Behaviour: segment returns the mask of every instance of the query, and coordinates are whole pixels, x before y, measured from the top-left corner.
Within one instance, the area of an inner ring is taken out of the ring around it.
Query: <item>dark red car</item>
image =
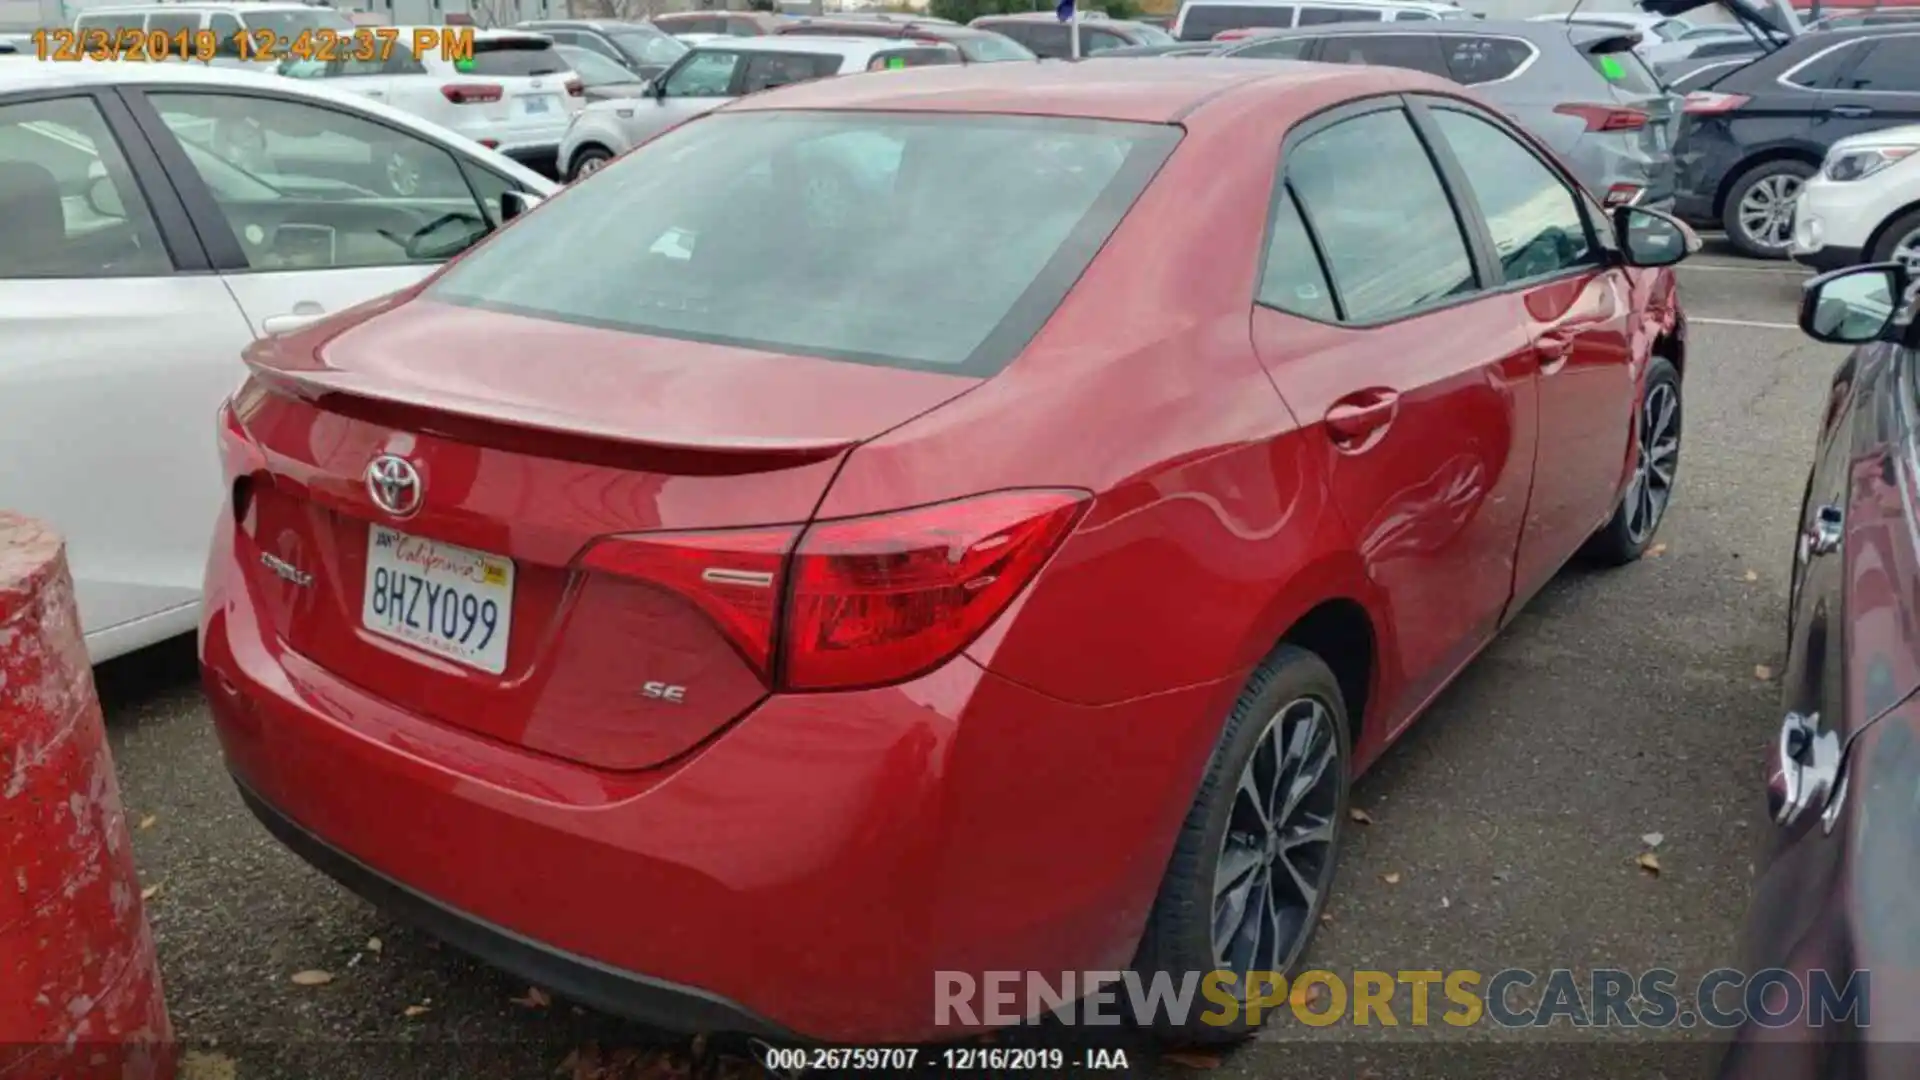
[[[499,965],[579,1000],[668,1026],[791,1032],[832,1040],[920,1040],[961,1034],[935,1019],[936,972],[1287,969],[1306,946],[1331,885],[1350,783],[1576,551],[1624,563],[1648,546],[1673,490],[1687,334],[1669,269],[1698,242],[1672,218],[1634,207],[1607,213],[1529,136],[1446,80],[1398,69],[1204,61],[957,65],[819,81],[752,96],[664,134],[522,216],[421,286],[255,346],[219,433],[232,493],[207,576],[201,659],[227,762],[254,811],[290,846],[352,887]]]

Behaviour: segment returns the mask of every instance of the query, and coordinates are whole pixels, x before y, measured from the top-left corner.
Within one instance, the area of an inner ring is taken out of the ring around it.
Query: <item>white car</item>
[[[611,159],[655,135],[743,95],[811,79],[854,72],[963,62],[960,52],[953,45],[912,39],[814,35],[772,35],[738,38],[697,46],[651,83],[649,91],[640,97],[592,102],[582,109],[562,138],[555,174],[572,181],[595,171]]]
[[[244,375],[238,354],[251,341],[414,284],[445,260],[554,189],[554,184],[495,153],[392,107],[271,75],[191,64],[117,63],[9,63],[0,65],[0,457],[0,507],[45,519],[65,534],[89,653],[98,661],[195,628],[207,544],[224,495],[209,420]],[[396,157],[419,178],[414,195],[396,197],[382,188]]]
[[[271,69],[274,61],[259,55],[276,47],[284,47],[298,41],[303,33],[351,34],[353,22],[340,12],[291,0],[197,0],[185,2],[90,6],[74,19],[73,30],[82,37],[80,47],[85,49],[85,36],[94,31],[105,31],[119,41],[132,33],[155,34],[197,48],[200,35],[206,33],[218,45],[210,61],[213,65]],[[168,45],[168,58],[174,58],[181,45]]]
[[[584,102],[583,87],[547,36],[527,31],[473,29],[472,57],[454,61],[440,48],[415,53],[406,43],[392,49],[384,59],[335,58],[331,61],[288,59],[279,66],[281,75],[324,82],[335,88],[388,104],[446,127],[539,171],[550,171],[561,137]],[[411,43],[417,30],[456,35],[471,28],[398,27],[398,41]]]
[[[1862,263],[1903,261],[1920,280],[1920,125],[1891,127],[1841,139],[1832,145],[1818,173],[1806,181],[1795,204],[1793,235],[1788,252],[1796,261],[1824,271]]]

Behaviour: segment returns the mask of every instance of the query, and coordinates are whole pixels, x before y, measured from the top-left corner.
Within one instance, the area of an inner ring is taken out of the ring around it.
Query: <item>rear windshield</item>
[[[960,63],[960,55],[957,50],[947,47],[904,47],[884,50],[875,54],[868,62],[867,70],[895,70],[913,67],[954,64]]]
[[[1534,49],[1529,43],[1514,38],[1467,36],[1443,36],[1441,43],[1451,78],[1464,85],[1479,85],[1511,77],[1534,56]]]
[[[1030,49],[1009,37],[996,33],[953,35],[952,42],[970,62],[992,62],[1034,60],[1038,58]]]
[[[1057,306],[1179,141],[1174,126],[1040,117],[769,112],[718,113],[674,129],[631,152],[475,250],[434,282],[428,295],[445,302],[643,334],[986,377],[1015,357]]]
[[[499,77],[527,77],[554,74],[566,70],[568,66],[549,41],[541,38],[504,38],[492,39],[475,37],[470,66],[463,62],[460,67],[463,73]]]
[[[1283,28],[1292,26],[1294,11],[1293,6],[1206,4],[1189,4],[1180,27],[1179,39],[1187,41],[1210,40],[1223,30],[1247,28]]]

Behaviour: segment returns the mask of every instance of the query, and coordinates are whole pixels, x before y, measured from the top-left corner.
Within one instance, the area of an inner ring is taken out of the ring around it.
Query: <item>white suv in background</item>
[[[963,62],[958,49],[950,44],[901,38],[769,35],[718,40],[695,48],[653,82],[644,96],[592,102],[582,110],[564,136],[556,165],[556,175],[569,181],[587,175],[628,149],[665,130],[710,111],[739,96],[797,82],[847,73]]]
[[[1863,263],[1902,261],[1920,278],[1920,124],[1886,128],[1842,139],[1831,147],[1819,172],[1805,182],[1796,201],[1794,227],[1789,251],[1794,260],[1823,271]]]
[[[1443,19],[1471,19],[1474,15],[1455,4],[1433,0],[1183,0],[1172,28],[1172,35],[1180,41],[1210,41],[1229,31],[1228,38],[1246,36],[1249,32],[1346,22],[1421,21]]]
[[[471,59],[449,61],[438,48],[416,55],[410,46],[416,27],[400,27],[396,45],[384,60],[337,59],[330,62],[290,59],[281,63],[280,74],[297,78],[325,80],[328,86],[386,103],[450,129],[539,171],[551,172],[562,136],[584,103],[584,87],[548,37],[526,31],[475,29]],[[396,174],[394,194],[406,194],[407,175]],[[468,28],[433,28],[449,34]]]
[[[262,46],[285,45],[297,40],[303,32],[329,31],[349,35],[355,26],[347,16],[333,9],[296,2],[249,1],[245,2],[196,2],[99,6],[86,8],[74,21],[74,30],[81,35],[104,29],[118,40],[123,31],[160,32],[173,39],[184,33],[191,42],[201,31],[209,31],[220,44],[212,60],[212,65],[272,69],[273,61],[254,58]],[[243,50],[234,37],[243,32],[250,35],[249,48]]]

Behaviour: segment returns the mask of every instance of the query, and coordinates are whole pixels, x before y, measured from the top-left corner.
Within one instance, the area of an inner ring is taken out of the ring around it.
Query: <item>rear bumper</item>
[[[450,907],[368,867],[313,834],[267,802],[236,778],[242,801],[273,836],[301,858],[359,896],[485,962],[592,1007],[669,1030],[728,1031],[792,1039],[792,1034],[730,1001],[694,989],[615,969],[543,944]]]
[[[221,525],[210,558],[200,642],[203,679],[226,764],[256,811],[294,850],[379,903],[410,914],[460,947],[603,1009],[678,1030],[775,1031],[834,1041],[923,1042],[961,1037],[968,1027],[936,1018],[937,972],[1062,972],[1127,968],[1236,679],[1095,707],[1065,703],[991,674],[964,657],[906,685],[832,695],[774,695],[679,759],[656,769],[620,773],[580,766],[414,715],[289,650],[257,619],[230,522]]]

